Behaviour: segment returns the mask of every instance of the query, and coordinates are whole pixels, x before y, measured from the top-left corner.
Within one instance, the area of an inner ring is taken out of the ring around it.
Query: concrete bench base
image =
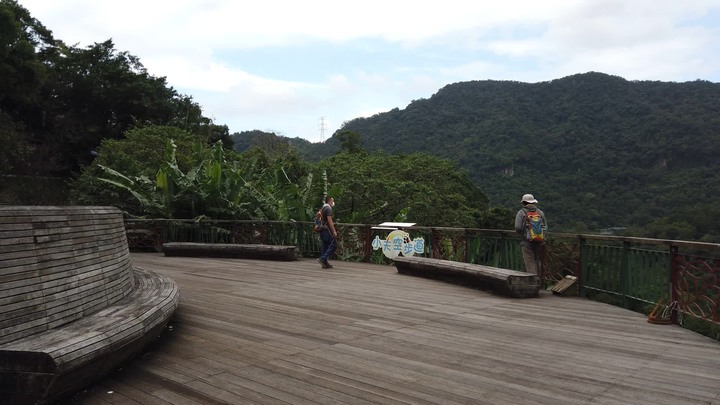
[[[292,261],[297,260],[298,256],[295,246],[270,245],[256,244],[221,244],[182,242],[168,242],[163,245],[164,256],[201,257],[230,258],[237,258],[267,260]]]
[[[536,275],[517,271],[481,265],[420,257],[398,257],[393,260],[399,273],[456,281],[478,287],[488,288],[496,292],[516,298],[538,297],[541,284],[540,278]]]

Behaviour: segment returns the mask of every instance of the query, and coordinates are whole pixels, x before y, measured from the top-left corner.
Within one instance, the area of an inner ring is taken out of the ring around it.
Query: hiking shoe
[[[326,263],[328,262],[322,260],[321,258],[317,258],[318,263],[320,263],[322,268],[324,269],[329,268],[329,263]],[[330,267],[332,267],[331,265]]]
[[[328,268],[329,269],[334,267],[327,261],[325,261],[324,264],[324,268]]]

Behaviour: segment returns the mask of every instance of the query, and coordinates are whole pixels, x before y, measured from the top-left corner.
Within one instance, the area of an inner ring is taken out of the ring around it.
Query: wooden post
[[[371,238],[372,234],[370,225],[365,225],[362,232],[364,241],[363,240],[364,260],[367,264],[370,262],[372,250],[372,242]]]

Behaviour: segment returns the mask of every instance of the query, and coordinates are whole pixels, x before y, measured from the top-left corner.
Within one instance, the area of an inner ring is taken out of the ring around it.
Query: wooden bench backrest
[[[38,207],[0,206],[0,344],[8,342],[68,323],[104,308],[129,295],[132,291],[134,282],[123,218],[119,210],[112,207]]]

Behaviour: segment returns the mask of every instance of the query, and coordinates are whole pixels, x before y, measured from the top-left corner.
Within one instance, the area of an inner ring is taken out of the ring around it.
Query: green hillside
[[[715,202],[720,192],[720,84],[703,81],[681,83],[649,81],[632,81],[600,73],[587,73],[535,84],[507,81],[473,81],[447,85],[429,98],[414,101],[405,108],[349,121],[324,144],[295,144],[306,156],[314,158],[335,153],[339,147],[338,134],[351,130],[362,135],[364,148],[400,154],[424,152],[457,161],[460,167],[467,170],[493,204],[515,209],[523,193],[534,193],[548,215],[552,229],[567,231],[595,231],[612,227],[626,227],[640,235],[657,237],[720,240],[720,232],[714,229],[715,214],[720,214]]]

